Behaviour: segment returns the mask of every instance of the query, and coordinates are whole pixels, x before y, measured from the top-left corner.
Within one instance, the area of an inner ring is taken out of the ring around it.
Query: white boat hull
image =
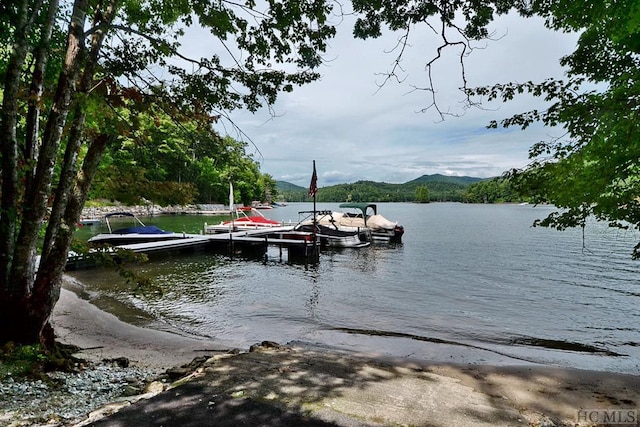
[[[345,227],[329,225],[316,224],[315,229],[315,234],[320,242],[321,246],[328,247],[355,248],[359,248],[369,246],[372,239],[371,232],[368,228],[362,227]],[[304,222],[297,225],[294,230],[298,231],[313,232],[315,227],[312,222]]]
[[[370,215],[366,215],[366,209],[359,213],[341,212],[333,212],[329,215],[320,216],[319,221],[324,224],[334,224],[339,226],[366,227],[371,230],[373,240],[376,242],[393,243],[401,243],[404,232],[404,227],[396,222],[390,220],[377,213],[377,209],[374,204],[367,205],[373,209],[376,214]]]
[[[196,234],[176,233],[152,234],[129,233],[125,234],[107,233],[101,233],[89,239],[88,243],[92,245],[98,245],[105,244],[113,246],[150,242],[163,241],[181,239],[187,239],[200,236]]]

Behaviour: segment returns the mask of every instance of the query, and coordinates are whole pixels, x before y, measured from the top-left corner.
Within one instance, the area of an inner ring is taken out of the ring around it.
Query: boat
[[[234,219],[223,221],[216,225],[209,225],[205,224],[204,231],[205,234],[210,234],[225,233],[237,231],[264,229],[279,227],[286,227],[287,224],[266,217],[254,207],[238,207],[235,211]],[[292,228],[294,226],[290,224]]]
[[[102,224],[102,218],[99,216],[95,214],[95,210],[91,209],[89,214],[83,214],[78,222],[78,227],[91,226],[89,227],[97,226]]]
[[[108,233],[101,233],[92,237],[87,241],[91,245],[99,245],[103,244],[112,245],[120,245],[169,240],[189,238],[196,236],[191,234],[181,233],[175,233],[171,231],[165,231],[154,225],[146,225],[134,214],[127,212],[115,212],[104,215],[104,221],[108,229]],[[110,220],[117,218],[129,218],[133,220],[136,225],[123,228],[113,229]]]
[[[267,202],[252,201],[251,207],[256,208],[254,209],[266,210],[273,209],[273,205],[271,203]]]
[[[404,227],[396,222],[389,220],[378,213],[376,204],[370,203],[342,203],[338,207],[344,211],[340,212],[334,212],[331,219],[337,222],[339,226],[365,227],[370,229],[374,241],[392,243],[401,243],[404,232]]]
[[[93,218],[82,218],[79,220],[79,224],[81,227],[84,226],[97,226],[102,224],[102,219],[100,218],[95,218],[91,217]]]
[[[321,247],[360,248],[370,245],[372,238],[370,229],[366,227],[339,225],[333,218],[333,211],[302,211],[297,214],[307,216],[292,229],[298,232],[314,233],[320,243]]]
[[[333,218],[333,212],[329,210],[318,211],[316,208],[316,196],[318,191],[316,165],[314,159],[313,164],[313,171],[309,188],[309,196],[313,197],[313,211],[302,211],[298,212],[299,217],[305,215],[304,219],[297,224],[292,230],[307,233],[312,233],[317,242],[318,239],[321,247],[326,247],[357,248],[369,246],[372,240],[371,231],[366,226],[355,226],[338,224],[340,223]]]

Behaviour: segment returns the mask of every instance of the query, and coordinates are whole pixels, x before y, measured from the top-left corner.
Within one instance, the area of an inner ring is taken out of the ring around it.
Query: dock
[[[136,253],[142,253],[146,254],[154,252],[199,247],[216,247],[220,248],[229,247],[245,250],[249,247],[261,247],[276,246],[290,250],[296,249],[312,248],[313,236],[309,233],[293,231],[293,227],[284,226],[265,229],[250,230],[204,235],[188,235],[184,238],[178,239],[121,245],[114,246],[116,248],[130,250]]]
[[[288,261],[302,262],[316,261],[319,253],[319,241],[314,241],[312,233],[293,231],[293,225],[266,229],[251,230],[212,234],[184,234],[183,238],[117,245],[112,246],[114,253],[119,249],[126,250],[141,254],[154,254],[162,252],[192,250],[221,250],[231,256],[264,257],[269,246],[274,246],[280,248],[280,259],[283,255],[283,249],[287,251]],[[86,257],[71,255],[67,262],[67,269],[81,268]]]

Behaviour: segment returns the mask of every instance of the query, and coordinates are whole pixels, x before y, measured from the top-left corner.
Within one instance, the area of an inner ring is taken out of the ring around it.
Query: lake
[[[543,218],[554,209],[548,206],[514,205],[469,205],[453,203],[413,204],[378,204],[379,213],[405,226],[402,245],[373,245],[366,248],[323,251],[317,264],[293,264],[280,257],[278,248],[269,248],[266,261],[240,259],[214,253],[166,254],[136,268],[138,273],[153,279],[153,287],[138,289],[107,269],[80,270],[70,273],[86,289],[81,296],[126,321],[143,326],[211,338],[225,345],[247,349],[253,343],[267,340],[397,357],[456,362],[503,364],[543,363],[551,365],[639,374],[640,355],[640,263],[631,259],[631,252],[640,237],[636,232],[612,229],[595,222],[583,230],[560,231],[530,227],[536,218]],[[205,222],[218,223],[221,218],[191,215],[158,217],[145,220],[167,230],[198,233]],[[263,212],[270,218],[297,221],[297,212],[312,209],[311,203],[295,203]],[[85,227],[80,234],[84,239],[100,229]],[[336,209],[338,204],[318,203],[318,209]]]

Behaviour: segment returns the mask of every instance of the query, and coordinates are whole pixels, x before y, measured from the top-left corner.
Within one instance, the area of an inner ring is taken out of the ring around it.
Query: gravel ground
[[[15,379],[9,376],[0,381],[0,425],[12,427],[23,426],[69,426],[85,420],[89,413],[104,405],[124,396],[131,396],[143,393],[147,383],[159,377],[159,371],[135,367],[123,367],[122,360],[89,365],[74,373],[51,372],[46,374],[46,378],[37,380]]]

